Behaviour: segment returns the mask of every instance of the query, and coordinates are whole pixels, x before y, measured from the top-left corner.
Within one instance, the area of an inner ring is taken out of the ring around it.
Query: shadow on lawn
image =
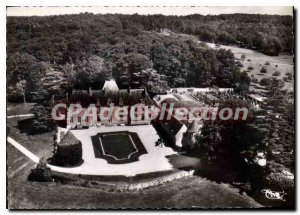
[[[223,183],[228,184],[232,187],[236,187],[241,195],[246,192],[248,195],[251,191],[251,186],[246,178],[241,177],[242,173],[238,173],[232,170],[234,168],[225,162],[220,160],[220,164],[212,166],[207,164],[207,163],[203,157],[201,157],[202,153],[200,148],[195,148],[195,149],[182,152],[180,155],[172,156],[169,157],[169,161],[175,168],[187,170],[193,169],[195,170],[194,175],[201,177],[219,184]]]
[[[294,194],[291,190],[286,192],[285,200],[277,199],[268,199],[263,191],[265,189],[270,189],[275,192],[282,192],[283,190],[278,189],[270,187],[270,185],[266,184],[264,179],[265,175],[258,170],[254,170],[249,176],[245,169],[239,171],[235,171],[231,169],[225,165],[220,164],[219,166],[207,166],[203,162],[201,168],[195,171],[194,175],[205,178],[208,180],[221,184],[221,183],[228,184],[230,188],[237,188],[240,195],[247,195],[251,197],[256,201],[266,207],[269,207],[269,209],[294,209],[295,205],[294,200]],[[245,176],[248,175],[248,177]]]
[[[32,134],[33,119],[31,118],[26,118],[28,119],[23,119],[18,121],[18,123],[16,127],[19,129],[20,133],[24,133],[28,135],[32,135],[33,133]]]
[[[22,119],[18,120],[18,122],[16,128],[19,129],[20,133],[24,133],[27,135],[36,135],[45,133],[50,132],[54,130],[54,126],[46,123],[41,123],[33,120],[35,119],[33,118],[29,117],[31,118]]]

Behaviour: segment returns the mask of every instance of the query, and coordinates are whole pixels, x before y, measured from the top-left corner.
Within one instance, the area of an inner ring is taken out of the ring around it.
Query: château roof
[[[105,81],[104,85],[102,89],[102,90],[109,91],[113,91],[115,92],[119,90],[119,89],[115,81],[115,80],[112,79],[110,80]]]
[[[144,89],[120,89],[122,90],[115,91],[95,90],[91,90],[91,94],[86,90],[73,90],[72,95],[70,99],[70,103],[80,103],[82,107],[86,107],[90,104],[96,104],[100,101],[101,106],[107,106],[108,100],[109,99],[111,103],[114,103],[115,107],[119,105],[121,99],[124,106],[130,105],[134,105],[142,102],[140,101],[144,101],[145,105],[155,105],[154,101],[150,98],[146,90]]]
[[[194,121],[189,125],[188,130],[190,132],[196,133],[199,132],[199,125],[198,125],[196,120],[192,120]]]

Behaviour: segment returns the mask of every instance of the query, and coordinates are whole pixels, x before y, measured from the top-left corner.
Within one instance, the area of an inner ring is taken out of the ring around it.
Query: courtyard
[[[84,161],[82,165],[72,168],[67,168],[52,166],[50,167],[55,171],[75,174],[98,175],[116,175],[133,176],[139,174],[163,171],[172,170],[173,166],[169,162],[166,156],[177,154],[172,148],[163,146],[155,146],[155,142],[159,139],[159,137],[155,129],[150,125],[140,125],[138,126],[114,126],[92,127],[88,129],[72,130],[71,131],[77,139],[81,141],[82,145],[82,157]],[[58,133],[65,132],[67,131],[63,128],[59,128]],[[100,135],[100,139],[96,137]]]

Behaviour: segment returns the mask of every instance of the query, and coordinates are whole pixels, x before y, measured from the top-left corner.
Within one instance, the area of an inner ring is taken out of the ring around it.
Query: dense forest
[[[88,13],[83,14],[41,17],[7,17],[7,84],[8,100],[15,101],[22,100],[24,94],[27,101],[42,101],[49,98],[53,95],[63,95],[65,91],[73,88],[82,89],[94,88],[99,89],[107,78],[114,78],[120,87],[145,87],[154,91],[161,91],[166,87],[182,87],[186,86],[205,87],[211,86],[226,87],[237,87],[241,90],[247,90],[250,80],[246,72],[241,72],[232,52],[221,49],[217,51],[211,49],[199,40],[209,42],[235,45],[255,49],[271,55],[277,55],[281,53],[292,53],[293,46],[292,17],[288,16],[251,15],[240,14],[212,16],[192,15],[183,17],[155,15],[150,16],[134,15],[96,15]],[[174,33],[168,35],[161,33],[161,29],[168,29]]]
[[[246,14],[211,15],[205,16],[197,14],[186,16],[168,16],[166,17],[161,15],[149,16],[141,16],[137,15],[127,16],[122,16],[122,24],[130,25],[133,23],[138,23],[143,30],[158,30],[162,28],[167,28],[175,32],[179,32],[197,36],[201,40],[207,42],[211,42],[238,46],[257,50],[270,55],[277,55],[282,52],[292,53],[294,45],[293,42],[293,18],[289,16]]]

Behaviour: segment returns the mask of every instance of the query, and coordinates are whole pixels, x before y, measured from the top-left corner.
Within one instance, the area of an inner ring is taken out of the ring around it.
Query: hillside
[[[105,79],[113,77],[121,88],[134,87],[146,87],[153,92],[162,91],[165,86],[176,87],[205,87],[209,86],[230,87],[241,86],[239,90],[247,90],[250,83],[250,79],[246,72],[241,72],[235,61],[235,57],[232,52],[221,49],[215,50],[197,40],[235,45],[259,50],[268,54],[276,55],[282,52],[292,53],[293,42],[292,25],[292,17],[286,16],[250,15],[241,14],[210,16],[192,15],[183,17],[155,15],[150,16],[138,15],[96,15],[85,13],[86,14],[39,17],[7,17],[7,85],[9,101],[21,101],[24,93],[27,100],[35,102],[49,99],[53,95],[61,96],[72,88],[87,89],[91,86],[96,89],[100,89]],[[164,29],[170,29],[174,34],[168,35],[160,33]],[[37,80],[49,80],[47,85]],[[186,34],[192,36],[181,36]],[[247,34],[247,38],[242,36]]]

